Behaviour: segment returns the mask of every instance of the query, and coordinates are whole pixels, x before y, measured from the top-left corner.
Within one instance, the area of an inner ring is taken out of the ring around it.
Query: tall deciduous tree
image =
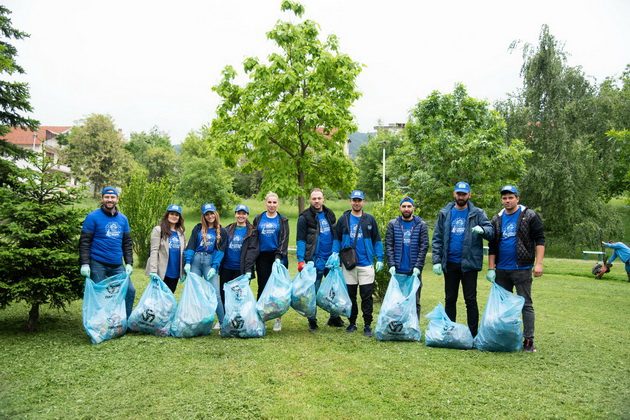
[[[474,203],[484,208],[497,208],[497,193],[502,185],[515,182],[523,172],[525,167],[524,161],[529,152],[520,140],[505,141],[506,128],[504,121],[496,111],[491,110],[488,103],[468,96],[464,85],[456,84],[453,94],[445,94],[435,91],[426,99],[419,102],[412,111],[410,120],[405,129],[408,139],[396,152],[392,160],[392,186],[413,197],[422,217],[433,218],[446,201],[452,199],[453,186],[459,181],[465,181],[471,184]]]
[[[230,65],[224,69],[222,81],[212,89],[223,99],[217,110],[217,117],[212,123],[212,135],[219,139],[220,154],[233,164],[243,155],[249,160],[244,170],[264,170],[263,191],[272,190],[284,197],[298,196],[300,212],[304,207],[304,195],[311,187],[328,187],[334,190],[351,189],[356,178],[352,162],[342,153],[348,134],[357,130],[349,107],[360,97],[355,82],[362,66],[340,51],[337,38],[331,34],[324,43],[319,38],[319,26],[310,19],[299,23],[279,22],[267,35],[281,50],[268,56],[269,64],[264,64],[257,58],[246,58],[243,71],[250,77],[250,82],[241,87],[235,83],[236,71]],[[305,10],[299,3],[283,0],[281,10],[293,12],[299,18]]]
[[[37,328],[40,306],[47,304],[57,308],[64,308],[66,304],[81,297],[83,285],[82,279],[78,274],[78,253],[77,242],[82,219],[86,212],[72,208],[71,204],[82,198],[75,189],[67,187],[65,176],[52,170],[55,165],[54,161],[43,154],[29,157],[33,170],[23,173],[21,179],[22,184],[19,189],[7,191],[3,204],[0,208],[0,307],[3,308],[13,302],[23,301],[30,306],[28,321],[28,330],[33,331]]]
[[[361,145],[357,151],[357,156],[355,161],[358,171],[358,175],[357,188],[363,191],[367,195],[369,200],[382,200],[383,150],[385,148],[385,156],[391,163],[391,158],[396,150],[402,145],[402,133],[388,130],[381,130],[376,135]],[[392,170],[388,171],[386,162],[386,180],[387,182]]]
[[[19,175],[20,171],[13,161],[20,158],[27,158],[29,152],[4,140],[4,136],[10,132],[11,127],[21,127],[35,131],[40,123],[36,120],[23,115],[33,111],[29,101],[30,97],[28,85],[23,82],[0,80],[0,197],[4,192],[4,187],[13,187],[19,184]],[[22,40],[30,35],[13,28],[10,17],[11,11],[4,6],[0,5],[0,74],[4,75],[25,74],[24,69],[16,63],[17,50],[15,46],[11,44],[11,40]]]
[[[72,128],[68,137],[68,146],[64,151],[65,158],[75,174],[92,183],[94,187],[94,197],[105,185],[120,185],[126,178],[134,164],[131,154],[125,150],[125,144],[121,134],[117,131],[111,116],[99,114],[91,114],[90,116],[80,121]]]
[[[167,177],[173,181],[177,182],[179,175],[179,158],[170,141],[170,136],[165,132],[155,126],[147,133],[143,131],[138,133],[136,132],[130,134],[130,141],[125,144],[125,149],[131,153],[138,164],[144,167],[147,171],[147,175],[149,180],[161,179]]]

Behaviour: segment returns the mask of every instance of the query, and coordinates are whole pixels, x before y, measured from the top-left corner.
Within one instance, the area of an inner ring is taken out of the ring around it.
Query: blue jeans
[[[205,279],[208,272],[212,267],[211,265],[213,254],[205,252],[195,252],[191,266],[191,272],[196,274]],[[217,274],[211,278],[209,282],[214,288],[217,300],[217,307],[216,312],[218,321],[222,322],[225,314],[220,292],[218,270]]]
[[[91,278],[95,283],[99,283],[107,278],[121,273],[125,271],[123,264],[117,265],[105,264],[90,258],[90,262]],[[130,279],[128,288],[125,300],[127,317],[131,315],[135,298],[136,290]]]

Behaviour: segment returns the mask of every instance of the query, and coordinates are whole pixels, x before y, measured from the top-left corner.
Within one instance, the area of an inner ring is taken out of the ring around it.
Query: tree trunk
[[[305,199],[304,197],[301,193],[298,199],[298,209],[299,213],[297,214],[301,214],[304,211],[305,207]],[[298,184],[301,190],[303,191],[304,187],[304,171],[303,171],[298,168]]]
[[[38,326],[39,314],[39,308],[40,304],[38,303],[34,303],[31,308],[29,312],[29,317],[28,321],[27,330],[29,332],[35,332]]]

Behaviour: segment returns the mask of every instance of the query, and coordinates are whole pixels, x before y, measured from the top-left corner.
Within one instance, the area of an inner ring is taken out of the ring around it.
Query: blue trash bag
[[[120,337],[125,334],[128,325],[125,300],[130,280],[128,275],[125,272],[109,277],[98,283],[96,283],[89,278],[85,279],[84,297],[82,308],[83,325],[93,344],[97,344],[109,339]]]
[[[416,293],[420,285],[420,281],[417,276],[411,276],[396,274],[391,277],[377,320],[375,335],[378,340],[383,341],[420,341],[421,337],[421,331],[419,325],[419,321],[416,310]]]
[[[191,272],[187,276],[181,296],[171,324],[171,335],[180,338],[209,335],[211,332],[217,306],[217,301],[215,289],[210,283],[202,277],[196,274]]]
[[[225,315],[221,325],[221,336],[225,338],[229,337],[244,338],[254,338],[263,337],[266,333],[266,327],[259,314],[256,309],[256,301],[249,285],[249,280],[246,275],[242,275],[224,284],[225,304]]]
[[[523,341],[522,330],[521,312],[525,302],[524,298],[508,291],[494,282],[492,282],[492,286],[484,312],[478,333],[474,340],[474,345],[478,350],[487,351],[504,351],[508,352],[521,350]]]
[[[345,281],[341,269],[338,254],[333,253],[326,262],[326,266],[330,269],[328,274],[324,279],[321,284],[316,297],[317,306],[330,313],[331,316],[341,316],[350,317],[352,306]]]
[[[308,318],[316,316],[316,294],[315,285],[317,273],[316,267],[312,261],[309,261],[304,267],[295,277],[292,283],[291,294],[291,307],[299,314]]]
[[[280,317],[289,310],[291,302],[291,281],[288,269],[277,259],[272,266],[272,272],[256,305],[256,309],[261,318],[264,322],[273,319]]]
[[[473,348],[473,338],[468,326],[451,321],[440,301],[437,306],[428,314],[424,317],[430,319],[425,335],[425,342],[426,346],[467,350]]]
[[[155,335],[161,337],[165,337],[170,335],[171,323],[177,307],[177,302],[173,293],[161,279],[151,279],[146,288],[138,304],[131,314],[128,320],[129,331],[140,332]]]

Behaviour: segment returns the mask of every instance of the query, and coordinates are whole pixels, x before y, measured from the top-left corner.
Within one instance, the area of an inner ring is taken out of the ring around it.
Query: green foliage
[[[299,23],[279,22],[266,36],[279,47],[280,52],[269,55],[267,65],[256,58],[247,58],[244,62],[244,71],[251,79],[244,87],[233,83],[237,73],[230,65],[224,68],[222,81],[212,89],[223,99],[217,110],[217,117],[211,124],[212,137],[216,140],[220,155],[232,167],[243,155],[248,162],[243,168],[244,172],[264,170],[262,191],[273,190],[282,197],[299,197],[300,210],[304,205],[304,195],[313,187],[329,187],[335,190],[350,190],[355,182],[355,171],[351,162],[343,153],[347,135],[357,130],[349,108],[359,96],[355,82],[362,66],[338,51],[338,41],[333,34],[324,42],[319,40],[319,27],[314,21],[306,20]],[[284,1],[281,10],[291,10],[299,18],[305,9],[297,3]]]
[[[136,161],[147,170],[147,176],[149,180],[160,179],[167,177],[173,181],[177,181],[179,174],[179,157],[175,151],[170,141],[170,137],[167,132],[160,131],[158,127],[154,125],[148,133],[143,131],[138,133],[131,133],[129,142],[125,144],[125,149],[131,153]]]
[[[151,231],[160,221],[168,206],[173,203],[175,184],[167,178],[149,181],[143,175],[133,177],[123,188],[119,203],[122,212],[128,218],[133,241],[133,250],[137,257],[136,266],[144,267],[148,259],[150,250],[150,237]]]
[[[453,187],[457,181],[465,181],[471,184],[474,203],[483,208],[495,205],[498,200],[498,190],[507,183],[515,183],[524,171],[524,162],[529,152],[521,140],[505,141],[505,123],[498,113],[490,109],[488,103],[468,96],[464,86],[458,83],[452,94],[441,94],[435,90],[427,99],[420,101],[412,111],[410,121],[406,127],[407,141],[396,151],[391,159],[391,186],[405,194],[412,196],[422,217],[431,217],[452,198]]]
[[[31,307],[28,322],[28,330],[33,331],[37,328],[40,306],[46,304],[56,308],[64,308],[67,303],[80,298],[83,284],[77,269],[78,254],[77,240],[81,225],[80,221],[86,212],[69,207],[81,198],[77,190],[66,186],[66,179],[63,174],[53,171],[55,163],[43,154],[28,158],[33,170],[24,172],[20,188],[5,191],[3,204],[0,209],[0,307],[4,308],[13,302],[23,301]]]
[[[370,138],[368,142],[362,144],[357,151],[357,157],[355,162],[359,173],[357,184],[357,188],[364,192],[369,200],[382,200],[382,195],[383,147],[385,148],[386,162],[386,183],[391,177],[391,171],[388,171],[387,161],[392,162],[391,157],[401,146],[403,142],[401,133],[394,132],[387,130],[382,130],[375,136]]]
[[[93,184],[95,197],[105,185],[120,185],[129,174],[134,166],[133,159],[130,153],[125,150],[122,136],[116,129],[112,117],[108,115],[92,114],[90,116],[82,120],[72,128],[68,136],[68,146],[63,152],[67,162],[76,176]]]

